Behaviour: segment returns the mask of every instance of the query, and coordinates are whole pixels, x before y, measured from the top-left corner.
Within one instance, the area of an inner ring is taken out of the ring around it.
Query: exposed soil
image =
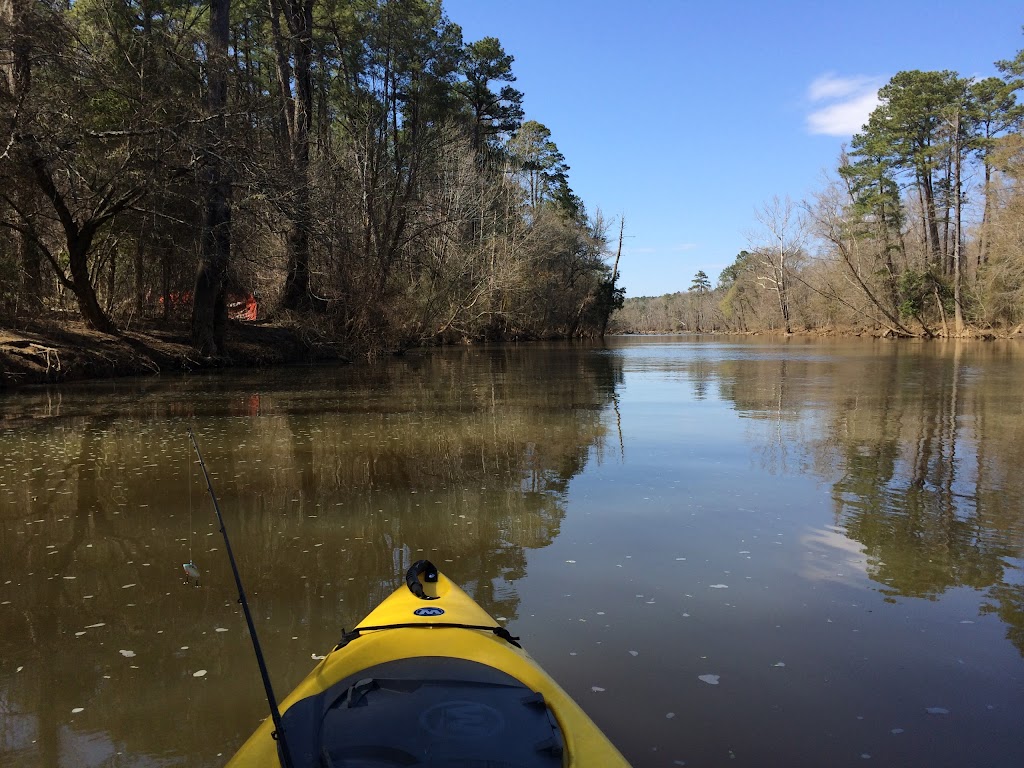
[[[59,382],[228,367],[256,368],[326,359],[341,359],[341,355],[327,346],[310,343],[290,328],[272,324],[229,322],[226,341],[227,356],[213,358],[200,356],[190,344],[187,325],[146,328],[128,331],[113,336],[93,331],[80,322],[54,324],[38,323],[16,329],[0,328],[0,390]]]

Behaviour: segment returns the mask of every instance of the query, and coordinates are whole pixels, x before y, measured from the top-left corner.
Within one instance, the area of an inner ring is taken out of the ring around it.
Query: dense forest
[[[1024,110],[1015,97],[1024,85],[1024,53],[996,62],[999,77],[973,78],[950,71],[902,71],[879,90],[879,103],[862,129],[840,153],[836,171],[804,202],[776,196],[758,209],[747,246],[720,275],[716,286],[702,269],[696,273],[688,290],[657,297],[630,298],[612,318],[611,329],[621,332],[735,332],[861,329],[899,337],[959,336],[967,333],[1020,334],[1024,316]]]
[[[148,321],[188,323],[193,344],[206,355],[223,354],[230,302],[247,302],[249,315],[293,325],[363,350],[388,349],[435,341],[599,335],[621,296],[607,260],[606,222],[588,212],[569,186],[568,166],[546,126],[525,116],[510,56],[494,36],[467,43],[438,0],[0,0],[0,145],[0,327],[44,319],[80,321],[109,335]]]

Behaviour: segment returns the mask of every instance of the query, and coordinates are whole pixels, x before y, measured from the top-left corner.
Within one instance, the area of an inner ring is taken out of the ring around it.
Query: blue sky
[[[525,115],[546,125],[571,167],[570,184],[592,212],[599,207],[608,218],[625,214],[627,238],[619,271],[628,296],[655,295],[688,289],[697,270],[704,269],[714,284],[756,228],[754,210],[775,195],[799,201],[810,196],[872,107],[875,91],[899,70],[948,70],[983,78],[997,73],[993,61],[1013,57],[1024,45],[1024,3],[999,0],[954,3],[947,0],[861,0],[857,3],[809,2],[690,2],[686,0],[443,0],[450,19],[461,25],[467,42],[494,35],[515,58],[516,86],[525,93]]]

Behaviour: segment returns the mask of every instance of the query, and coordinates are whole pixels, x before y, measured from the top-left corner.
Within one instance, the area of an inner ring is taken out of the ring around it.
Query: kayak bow
[[[283,761],[270,719],[265,720],[228,763],[228,768],[249,768],[286,765],[296,768],[388,768],[400,766],[521,768],[584,766],[629,767],[625,759],[569,695],[522,649],[514,638],[454,583],[427,561],[419,561],[407,572],[406,583],[386,599],[337,645],[280,705],[282,727],[286,731],[290,760]]]

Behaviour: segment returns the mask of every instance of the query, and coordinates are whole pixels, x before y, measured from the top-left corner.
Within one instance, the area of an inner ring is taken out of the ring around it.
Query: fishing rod
[[[206,482],[223,538],[238,592],[238,601],[242,607],[247,624],[263,682],[275,730],[272,736],[278,741],[281,760],[283,768],[292,768],[291,755],[288,749],[281,717],[255,627],[227,532],[212,483],[193,431],[189,427],[188,434],[195,451]]]

